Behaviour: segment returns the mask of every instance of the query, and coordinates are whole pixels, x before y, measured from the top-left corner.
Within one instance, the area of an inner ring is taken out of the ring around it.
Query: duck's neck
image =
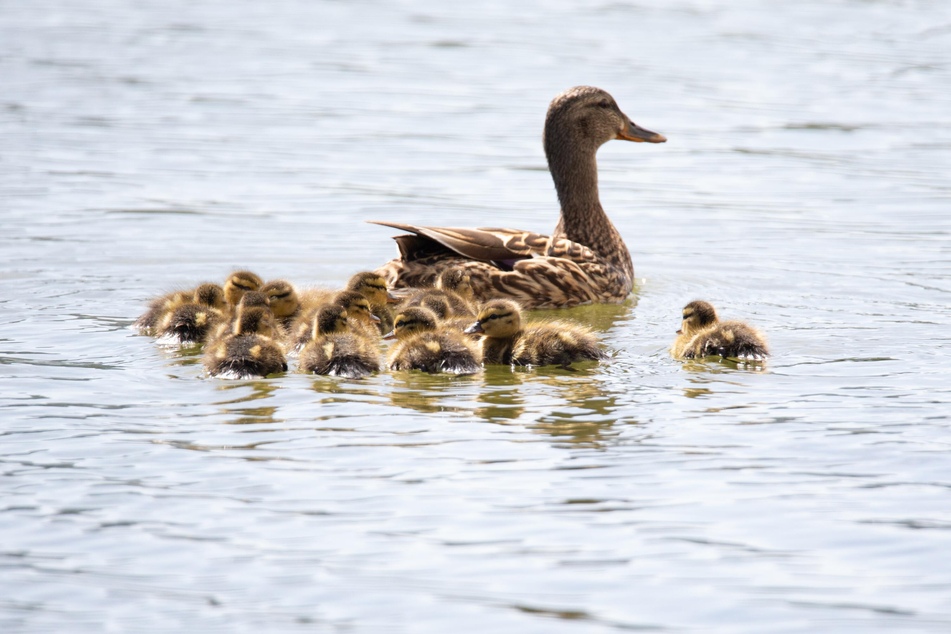
[[[633,268],[630,255],[619,233],[602,208],[599,197],[597,164],[595,155],[596,149],[585,152],[571,147],[572,151],[548,152],[548,160],[561,208],[560,219],[552,237],[567,239],[586,246],[625,272],[629,277],[633,277]]]

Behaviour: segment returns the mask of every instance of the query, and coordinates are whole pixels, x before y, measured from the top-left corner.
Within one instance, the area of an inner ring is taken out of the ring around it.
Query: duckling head
[[[435,331],[437,327],[437,316],[431,309],[420,306],[406,308],[395,317],[393,331],[382,338],[387,339],[405,339],[417,333],[424,332]]]
[[[229,305],[236,306],[240,301],[244,293],[250,291],[257,291],[263,284],[262,279],[250,271],[237,271],[228,278],[224,285],[224,292],[225,298]]]
[[[589,86],[576,86],[556,96],[549,106],[544,131],[544,141],[546,153],[550,158],[559,148],[569,144],[589,150],[595,150],[609,140],[616,139],[638,142],[661,143],[667,141],[664,136],[636,125],[620,109],[612,96],[602,89]]]
[[[453,310],[445,291],[437,289],[426,289],[418,292],[404,303],[404,308],[413,307],[423,307],[432,311],[438,318],[443,320],[453,314]]]
[[[323,335],[343,333],[349,331],[348,320],[348,310],[342,306],[336,304],[332,304],[323,307],[318,311],[314,319],[313,326],[313,338]]]
[[[296,313],[300,307],[300,298],[294,287],[287,280],[274,280],[260,287],[260,292],[267,296],[272,311],[277,319],[282,319],[290,317]]]
[[[354,291],[359,293],[366,297],[372,306],[383,306],[394,301],[388,291],[385,279],[377,273],[368,271],[355,274],[349,281],[347,285],[347,290]]]
[[[361,293],[354,291],[342,291],[334,297],[333,303],[343,307],[349,314],[352,318],[366,322],[379,322],[380,318],[373,314],[370,300]]]
[[[237,311],[239,314],[243,311],[252,308],[270,308],[270,301],[267,295],[259,291],[245,291],[242,295],[240,300],[237,305]]]
[[[712,304],[701,300],[697,300],[689,303],[684,307],[682,313],[683,319],[681,329],[677,331],[677,334],[688,335],[692,335],[716,323],[718,319],[715,309]]]
[[[466,335],[480,333],[489,338],[500,338],[504,339],[514,337],[521,329],[521,322],[520,307],[516,302],[509,300],[492,300],[484,305],[480,310],[476,322],[465,330]]]
[[[471,275],[465,268],[459,267],[453,267],[445,270],[439,275],[436,281],[436,288],[446,291],[454,292],[467,301],[472,301],[474,297],[474,291],[471,282]]]
[[[220,285],[213,283],[205,283],[200,285],[195,289],[193,297],[193,302],[201,305],[219,310],[223,310],[227,306],[223,289]]]
[[[267,307],[256,306],[246,308],[240,313],[233,326],[233,335],[240,335],[257,334],[269,337],[274,337],[277,330],[276,322],[272,313]]]

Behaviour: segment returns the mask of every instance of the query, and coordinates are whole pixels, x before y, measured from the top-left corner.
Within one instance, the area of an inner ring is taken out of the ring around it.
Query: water
[[[951,288],[951,10],[944,3],[869,1],[775,3],[708,1],[451,5],[439,2],[78,2],[5,2],[0,15],[0,214],[0,361],[2,425],[0,627],[5,631],[613,632],[947,632],[951,626],[951,499],[951,366],[947,359]],[[493,369],[470,379],[391,374],[353,382],[292,374],[262,381],[207,380],[195,356],[159,347],[128,329],[151,295],[246,268],[301,284],[337,284],[396,255],[390,231],[363,220],[550,230],[557,219],[554,194],[539,145],[544,110],[555,93],[581,82],[607,88],[633,120],[670,138],[662,147],[610,142],[599,153],[602,200],[632,249],[639,285],[628,305],[570,310],[568,316],[595,324],[615,358],[577,371]],[[762,371],[715,363],[682,365],[665,355],[683,305],[696,297],[713,301],[724,316],[748,319],[767,333],[776,356]]]

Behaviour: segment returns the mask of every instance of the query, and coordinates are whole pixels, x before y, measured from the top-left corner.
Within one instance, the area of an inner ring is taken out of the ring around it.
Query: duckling
[[[203,283],[194,289],[193,298],[194,302],[223,312],[227,308],[227,303],[222,286],[214,283]]]
[[[262,279],[255,274],[249,271],[237,271],[230,276],[226,281],[223,288],[226,301],[231,306],[236,306],[245,292],[259,290],[263,283]]]
[[[458,332],[439,328],[436,314],[427,307],[406,307],[395,317],[393,332],[384,337],[397,339],[388,356],[388,364],[391,370],[420,370],[432,374],[444,372],[457,375],[472,374],[481,371],[481,353],[475,343]]]
[[[453,267],[443,271],[436,279],[436,288],[447,293],[451,300],[455,315],[475,317],[477,313],[474,289],[471,282],[471,275],[462,267]]]
[[[165,316],[159,329],[160,339],[172,342],[180,345],[204,343],[208,337],[209,333],[213,333],[220,324],[226,320],[225,316],[220,310],[196,301],[183,303],[173,311]]]
[[[705,301],[697,300],[689,303],[683,308],[683,323],[670,349],[671,355],[677,359],[690,359],[708,356],[717,356],[745,361],[763,361],[770,355],[764,336],[754,328],[740,321],[720,321],[713,305]]]
[[[397,300],[388,291],[385,279],[378,272],[364,271],[353,275],[347,283],[346,290],[355,291],[366,297],[371,306],[372,313],[379,318],[378,327],[380,333],[388,332],[392,328],[393,322],[392,315],[388,308],[388,304],[394,304]]]
[[[227,378],[241,378],[264,377],[270,374],[287,371],[287,362],[281,347],[269,334],[275,332],[276,324],[273,316],[268,309],[261,307],[251,307],[244,311],[234,325],[232,333],[216,340],[206,350],[203,361],[206,369],[211,376],[219,376]]]
[[[400,310],[411,307],[424,307],[434,312],[439,321],[440,325],[454,330],[463,331],[470,325],[475,316],[461,299],[444,290],[432,288],[433,289],[420,289],[410,295],[400,306]]]
[[[275,317],[285,330],[289,329],[301,311],[301,302],[300,297],[293,285],[285,280],[274,280],[267,283],[260,288],[260,292],[266,295],[269,301],[269,305]]]
[[[347,311],[349,316],[348,321],[351,331],[359,335],[373,339],[377,339],[380,335],[378,327],[381,319],[373,313],[370,301],[362,294],[356,291],[344,290],[334,296],[333,303],[342,307]]]
[[[150,301],[145,312],[134,322],[133,326],[142,334],[158,334],[157,328],[164,318],[179,306],[190,301],[194,295],[194,291],[187,291],[181,290],[167,293]]]
[[[314,319],[311,340],[301,349],[299,367],[301,372],[350,378],[361,378],[380,370],[380,355],[374,344],[366,337],[353,334],[350,329],[347,309],[334,303],[320,309]]]
[[[488,302],[480,310],[477,321],[464,332],[470,334],[479,333],[483,334],[482,347],[484,363],[522,365],[559,365],[566,368],[574,361],[601,360],[607,357],[599,345],[596,337],[588,328],[565,321],[549,321],[522,326],[520,306],[515,301],[502,299]]]

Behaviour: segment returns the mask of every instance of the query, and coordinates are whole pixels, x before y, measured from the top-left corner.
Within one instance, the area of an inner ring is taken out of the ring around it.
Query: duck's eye
[[[283,293],[269,296],[272,299],[285,299],[290,296],[290,291],[288,291]]]
[[[607,99],[603,99],[598,103],[598,107],[602,108],[606,108],[605,109],[610,107],[610,103]]]

